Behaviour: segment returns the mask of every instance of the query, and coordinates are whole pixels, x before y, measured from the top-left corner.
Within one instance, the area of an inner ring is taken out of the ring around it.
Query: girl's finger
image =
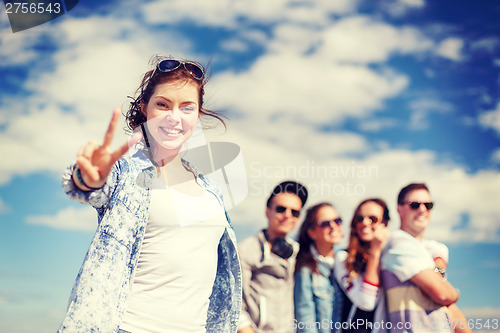
[[[107,130],[105,134],[103,144],[102,146],[105,148],[109,147],[111,143],[114,136],[115,129],[118,122],[121,114],[121,110],[119,108],[115,108],[113,112],[112,117]]]
[[[83,157],[79,157],[76,162],[80,170],[83,178],[91,180],[93,182],[100,180],[99,179],[99,173],[98,171],[87,158]]]
[[[82,155],[81,153],[80,157],[84,157],[91,161],[94,153],[99,147],[97,143],[92,141],[90,142],[89,142],[84,146],[82,150]]]
[[[129,138],[127,142],[126,142],[111,154],[111,156],[113,163],[115,162],[125,154],[130,148],[136,144],[141,140],[143,136],[141,132],[134,132]]]

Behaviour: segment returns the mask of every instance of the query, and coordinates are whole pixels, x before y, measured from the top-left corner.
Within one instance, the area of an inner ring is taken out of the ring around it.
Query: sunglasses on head
[[[355,217],[355,221],[356,223],[360,223],[364,221],[366,217],[370,222],[370,224],[374,224],[378,222],[379,222],[379,218],[375,216],[363,216],[359,215]]]
[[[301,211],[293,209],[279,205],[277,207],[276,205],[275,211],[278,213],[282,213],[286,211],[288,209],[292,210],[291,211],[292,216],[297,217],[299,217]]]
[[[424,205],[427,210],[431,210],[433,208],[434,204],[433,202],[407,202],[411,209],[415,210],[419,209],[422,204]]]
[[[160,61],[157,65],[157,69],[162,72],[170,72],[175,70],[183,65],[186,70],[190,73],[193,78],[200,80],[204,78],[204,72],[202,68],[198,65],[192,62],[187,62],[171,59],[167,59]]]
[[[331,227],[332,225],[332,223],[334,223],[338,226],[341,226],[343,221],[341,221],[343,220],[339,217],[332,220],[323,221],[319,223],[318,222],[318,226],[322,228]]]

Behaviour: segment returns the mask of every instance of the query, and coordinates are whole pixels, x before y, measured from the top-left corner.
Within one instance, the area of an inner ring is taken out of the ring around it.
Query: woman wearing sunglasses
[[[235,237],[218,190],[210,180],[198,173],[192,165],[181,157],[181,148],[193,133],[201,117],[221,119],[217,114],[202,107],[206,81],[203,68],[199,63],[154,57],[154,68],[145,74],[126,115],[127,126],[135,132],[130,140],[114,151],[109,148],[121,111],[115,110],[102,144],[90,142],[78,151],[76,163],[69,167],[63,177],[63,188],[72,199],[92,205],[98,212],[98,227],[73,288],[66,316],[58,332],[235,332],[241,307],[241,276]],[[129,147],[138,143],[136,153],[125,155]]]
[[[297,327],[297,332],[331,332],[332,325],[338,320],[340,309],[334,309],[335,299],[339,293],[338,288],[334,281],[332,272],[334,264],[334,245],[341,241],[342,235],[341,225],[342,221],[334,207],[329,203],[320,203],[308,209],[305,219],[300,228],[298,239],[300,248],[297,258],[295,272],[294,300],[295,312],[295,323],[293,327]]]
[[[385,316],[385,308],[383,302],[383,290],[379,289],[380,280],[379,271],[380,256],[389,236],[389,232],[386,227],[389,220],[389,213],[386,203],[379,198],[365,200],[359,204],[355,211],[351,224],[349,243],[347,251],[338,251],[335,257],[335,265],[334,274],[345,297],[337,299],[342,305],[341,323],[339,323],[337,331],[346,332],[375,332],[384,331],[380,324]],[[355,326],[349,325],[351,322],[356,324]]]

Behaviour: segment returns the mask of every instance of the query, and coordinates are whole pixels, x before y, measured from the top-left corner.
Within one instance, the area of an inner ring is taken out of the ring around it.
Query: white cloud
[[[403,16],[412,10],[423,8],[425,5],[425,0],[394,0],[390,1],[382,2],[382,8],[386,11],[391,15],[398,18]]]
[[[111,114],[97,121],[84,121],[76,115],[62,112],[52,105],[33,113],[21,115],[15,118],[0,135],[0,150],[3,156],[10,156],[4,159],[0,166],[0,184],[8,182],[13,175],[26,174],[39,170],[61,172],[68,163],[75,158],[79,147],[91,139],[101,141]]]
[[[219,107],[234,111],[241,112],[249,116],[269,117],[274,114],[286,113],[309,122],[318,123],[339,121],[347,116],[359,117],[368,114],[374,110],[382,107],[384,100],[400,93],[408,85],[408,80],[405,76],[388,70],[381,72],[377,72],[365,66],[336,64],[322,59],[303,57],[287,54],[270,54],[259,58],[247,72],[236,73],[229,71],[219,73],[213,78],[210,89],[217,92],[216,99]]]
[[[488,307],[480,307],[476,308],[463,308],[462,310],[464,314],[467,318],[500,318],[500,308]]]
[[[485,38],[472,42],[471,45],[471,49],[476,50],[482,50],[484,51],[493,53],[500,44],[500,40],[498,38],[494,37],[487,37],[489,38]]]
[[[492,158],[491,156],[492,161],[498,164],[500,164],[500,148],[496,149],[492,154]]]
[[[422,34],[419,30],[411,27],[406,27],[398,28],[382,22],[376,21],[371,18],[363,16],[355,16],[342,19],[322,33],[322,42],[318,53],[324,57],[330,59],[337,61],[346,62],[365,63],[384,62],[391,56],[396,53],[405,54],[417,53],[427,51],[433,46],[433,42]]]
[[[14,34],[9,26],[5,26],[4,28],[0,28],[0,46],[0,63],[4,66],[8,65],[13,66],[22,65],[38,57],[38,53],[32,48],[33,44],[36,44],[39,34],[30,30],[26,31],[21,34]],[[2,15],[8,16],[6,15],[2,10]]]
[[[68,207],[60,211],[55,215],[27,216],[25,221],[29,224],[40,225],[58,229],[72,230],[89,231],[95,231],[97,226],[97,213],[91,206],[84,206],[81,208]]]
[[[237,39],[233,39],[229,40],[226,40],[222,42],[220,46],[225,50],[227,51],[234,52],[242,52],[240,53],[247,51],[249,47],[247,43],[241,40]]]
[[[252,2],[227,0],[212,2],[197,0],[187,2],[180,0],[168,1],[154,1],[141,6],[141,12],[148,23],[155,24],[191,23],[201,26],[209,26],[241,28],[246,26],[245,22],[258,23],[273,23],[293,20],[301,23],[324,24],[328,22],[331,14],[343,14],[351,12],[357,7],[359,1],[342,0],[338,1],[329,1],[325,0],[310,2],[305,2],[282,0],[278,0],[270,2],[266,0],[256,0]]]
[[[425,1],[423,0],[399,0],[398,2],[402,3],[410,7],[414,7],[419,8],[423,7],[425,5]]]
[[[452,104],[446,102],[434,99],[426,98],[422,98],[409,102],[409,108],[412,112],[409,123],[409,128],[413,130],[423,130],[427,128],[429,120],[429,114],[436,113],[445,113],[449,112],[453,110]]]
[[[465,44],[463,40],[459,38],[454,37],[450,37],[442,41],[437,46],[435,53],[439,56],[454,61],[461,61],[463,58],[462,52]]]
[[[384,119],[380,118],[373,118],[371,119],[363,119],[359,124],[359,128],[364,131],[373,132],[377,132],[382,130],[383,129],[392,128],[398,125],[398,121],[394,119],[390,119],[388,118]]]
[[[10,209],[5,203],[1,197],[0,199],[0,214],[3,214],[9,211],[10,211]]]
[[[496,105],[496,109],[484,112],[479,115],[479,124],[485,128],[491,128],[495,130],[499,135],[500,133],[500,102]]]

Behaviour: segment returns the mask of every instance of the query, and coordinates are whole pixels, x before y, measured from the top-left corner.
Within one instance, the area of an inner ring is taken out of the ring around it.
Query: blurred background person
[[[334,305],[339,304],[334,300],[340,296],[338,287],[334,280],[333,272],[334,264],[334,245],[339,243],[342,237],[342,220],[333,206],[327,202],[317,204],[309,208],[299,231],[298,240],[300,247],[297,259],[294,277],[295,282],[294,289],[295,323],[298,332],[319,333],[331,332],[334,323],[338,321],[340,313],[340,308],[335,309]]]
[[[338,299],[342,304],[341,323],[364,323],[354,326],[344,325],[340,332],[377,332],[384,331],[380,324],[385,317],[385,307],[383,291],[381,287],[379,266],[382,252],[389,236],[389,231],[386,227],[390,218],[386,203],[381,199],[373,198],[365,200],[359,204],[354,213],[351,223],[349,243],[347,251],[341,250],[336,253],[335,260],[334,275],[339,284],[343,297]]]
[[[238,250],[241,262],[243,290],[242,311],[239,323],[239,332],[265,332],[284,333],[293,332],[292,322],[294,317],[293,300],[293,276],[296,257],[300,247],[297,242],[287,236],[297,225],[302,207],[305,205],[308,195],[307,189],[302,185],[293,181],[285,181],[276,186],[268,198],[265,211],[269,226],[255,235],[244,240],[238,244]]]

